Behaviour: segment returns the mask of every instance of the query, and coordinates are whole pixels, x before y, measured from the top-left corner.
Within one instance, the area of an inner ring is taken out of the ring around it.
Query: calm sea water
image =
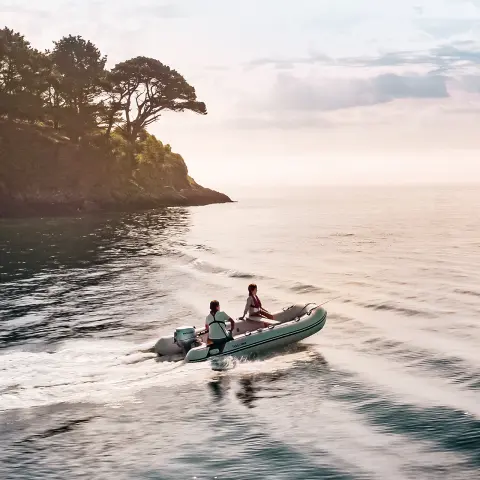
[[[236,204],[65,219],[0,221],[0,479],[288,479],[480,479],[480,187],[332,188],[292,191],[289,199],[273,194],[247,198]],[[329,316],[324,330],[293,348],[259,360],[241,363],[226,372],[214,373],[208,364],[190,365],[158,362],[152,354],[141,352],[179,324],[202,325],[211,298],[217,298],[230,316],[241,315],[248,285],[254,279],[264,304],[274,311],[292,302],[320,302],[342,296],[326,305]]]

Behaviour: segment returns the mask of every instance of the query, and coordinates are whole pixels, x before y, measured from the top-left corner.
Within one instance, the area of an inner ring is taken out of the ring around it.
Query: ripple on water
[[[117,479],[256,479],[423,479],[476,480],[480,466],[480,374],[478,314],[480,310],[479,276],[476,264],[480,226],[478,189],[324,189],[302,197],[187,209],[168,209],[128,214],[94,215],[70,219],[36,219],[0,222],[0,478],[16,480],[80,478]],[[218,298],[229,312],[243,312],[246,287],[252,280],[259,284],[262,299],[272,310],[299,301],[320,303],[341,296],[328,304],[329,318],[326,328],[303,344],[253,361],[238,362],[233,369],[217,375],[208,366],[156,361],[147,348],[176,325],[202,322],[210,298]],[[219,224],[227,234],[218,235]]]

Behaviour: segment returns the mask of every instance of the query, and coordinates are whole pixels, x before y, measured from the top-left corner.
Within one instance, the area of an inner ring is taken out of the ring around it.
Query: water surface
[[[11,479],[248,479],[477,479],[480,471],[480,189],[476,187],[332,188],[292,191],[290,198],[255,194],[235,204],[58,219],[0,221],[0,478]],[[292,302],[321,302],[341,296],[326,305],[329,315],[325,329],[297,346],[265,359],[243,363],[219,375],[207,365],[188,365],[158,362],[153,355],[140,352],[179,324],[202,325],[210,299],[217,298],[232,317],[242,314],[247,285],[256,280],[263,303],[275,310]]]

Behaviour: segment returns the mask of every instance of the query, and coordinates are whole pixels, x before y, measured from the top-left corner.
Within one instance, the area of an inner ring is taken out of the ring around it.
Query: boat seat
[[[264,318],[254,317],[248,317],[247,319],[253,322],[261,324],[262,326],[265,325],[269,325],[267,326],[274,325],[278,325],[281,323],[275,320],[272,320]]]
[[[267,319],[264,319],[263,322],[264,324],[271,325],[279,325],[280,323],[279,321]]]

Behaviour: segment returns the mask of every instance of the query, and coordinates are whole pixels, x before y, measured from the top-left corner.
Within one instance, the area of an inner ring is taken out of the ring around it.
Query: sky
[[[52,41],[72,33],[93,41],[108,58],[108,66],[139,55],[151,56],[179,71],[195,88],[199,99],[207,103],[208,116],[185,113],[166,114],[149,130],[185,158],[192,176],[199,182],[218,189],[252,186],[391,183],[464,182],[480,181],[480,0],[135,0],[0,0],[0,23],[21,32],[38,49],[52,48]]]

